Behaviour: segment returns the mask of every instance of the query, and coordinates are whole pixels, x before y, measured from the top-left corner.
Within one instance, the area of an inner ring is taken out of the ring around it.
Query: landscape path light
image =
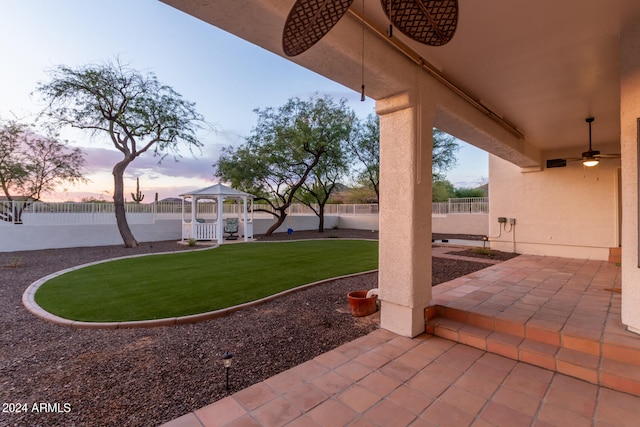
[[[232,358],[233,356],[231,352],[227,351],[223,354],[223,360],[226,373],[226,390],[229,390],[229,371],[231,364]]]

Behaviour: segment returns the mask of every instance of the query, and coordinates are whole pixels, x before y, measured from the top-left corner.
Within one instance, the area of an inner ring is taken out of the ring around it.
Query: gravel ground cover
[[[490,260],[505,261],[513,258],[518,256],[519,254],[515,253],[496,251],[498,250],[490,250],[485,253],[471,249],[466,249],[462,250],[456,250],[447,253],[451,254],[473,258],[490,259]]]
[[[0,426],[42,427],[65,426],[152,426],[161,424],[226,396],[224,371],[221,358],[226,350],[234,354],[229,392],[234,392],[281,372],[371,331],[376,327],[371,318],[354,318],[348,313],[347,292],[377,287],[377,275],[373,273],[334,281],[220,318],[196,324],[156,328],[104,330],[72,329],[43,321],[25,310],[21,302],[22,293],[33,281],[58,270],[93,261],[124,255],[192,249],[174,242],[153,242],[131,250],[117,246],[0,253]],[[482,263],[433,258],[434,283],[440,283],[485,267]],[[322,234],[315,232],[294,232],[294,238],[377,238],[377,232],[348,230],[329,230]],[[284,240],[292,237],[285,234],[259,240]]]

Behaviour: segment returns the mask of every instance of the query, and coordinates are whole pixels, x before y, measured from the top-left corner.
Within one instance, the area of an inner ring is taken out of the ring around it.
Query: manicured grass
[[[377,268],[378,242],[350,240],[315,240],[296,242],[279,242],[227,245],[212,250],[148,256],[111,261],[79,269],[54,278],[43,284],[35,294],[35,300],[44,309],[65,319],[100,322],[143,320],[189,315],[224,308],[258,299],[315,281]]]

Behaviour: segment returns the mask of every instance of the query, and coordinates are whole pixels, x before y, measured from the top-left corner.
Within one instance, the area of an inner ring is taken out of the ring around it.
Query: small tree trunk
[[[126,248],[133,248],[139,246],[139,245],[128,225],[126,217],[126,212],[124,200],[124,184],[123,179],[124,171],[130,162],[125,159],[115,165],[113,169],[114,183],[114,196],[113,194],[115,214],[117,226]]]
[[[286,208],[284,209],[279,209],[280,211],[280,215],[275,223],[269,228],[265,234],[265,236],[271,236],[273,232],[283,224],[287,216],[286,212]]]
[[[325,208],[324,204],[319,204],[318,217],[319,215],[319,223],[318,232],[323,233],[324,231],[324,208]]]

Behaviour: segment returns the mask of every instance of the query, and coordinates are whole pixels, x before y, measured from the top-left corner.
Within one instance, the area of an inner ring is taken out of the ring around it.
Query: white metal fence
[[[358,215],[377,214],[379,213],[377,204],[326,204],[323,212],[327,215]],[[287,212],[290,215],[315,215],[314,210],[318,211],[319,207],[316,203],[312,205],[313,209],[305,204],[295,203],[290,206]],[[257,210],[265,210],[271,212],[275,212],[275,210],[266,204],[258,204],[257,202],[254,206],[254,212]]]
[[[53,225],[60,224],[115,224],[115,217],[114,204],[105,202],[95,203],[78,203],[70,202],[60,203],[8,201],[0,201],[0,226],[8,224]],[[125,207],[127,219],[130,224],[150,224],[158,220],[181,219],[183,206],[181,202],[159,202],[147,204],[126,203]],[[378,205],[328,204],[325,208],[325,215],[361,215],[378,213]],[[217,213],[215,203],[198,202],[198,218],[207,219],[215,217]],[[303,204],[292,204],[288,210],[288,214],[294,216],[315,215],[314,211],[309,207]],[[242,204],[223,204],[224,216],[230,216],[242,214],[244,208]],[[254,204],[254,210],[274,211],[269,205],[261,204]],[[184,204],[185,217],[190,219],[192,204],[188,202]],[[271,217],[269,212],[254,212],[255,217]]]
[[[487,197],[477,197],[473,198],[450,198],[448,202],[432,203],[432,214],[435,215],[462,214],[489,214],[489,202]]]
[[[115,224],[115,211],[113,203],[68,203],[24,202],[13,201],[15,202],[0,202],[0,224],[29,224],[33,225],[52,224]],[[125,204],[127,220],[132,224],[146,224],[153,223],[155,219],[155,204]]]
[[[59,224],[115,224],[114,203],[79,203],[67,202],[63,203],[0,201],[0,226],[10,224],[52,225]],[[126,203],[125,208],[129,224],[152,224],[158,219],[182,219],[182,202],[158,202],[147,204]],[[432,215],[458,214],[488,214],[488,198],[456,198],[443,203],[433,203]],[[356,215],[378,215],[380,206],[376,204],[326,204],[325,215],[349,216]],[[198,202],[198,217],[206,219],[216,217],[215,203]],[[292,204],[287,213],[292,216],[316,215],[311,208],[303,204]],[[225,204],[223,208],[224,214],[229,216],[242,214],[243,204]],[[260,212],[260,210],[274,211],[269,205],[255,203],[254,208],[254,217],[270,216],[269,212]],[[185,203],[185,216],[189,219],[191,212],[191,203]]]

